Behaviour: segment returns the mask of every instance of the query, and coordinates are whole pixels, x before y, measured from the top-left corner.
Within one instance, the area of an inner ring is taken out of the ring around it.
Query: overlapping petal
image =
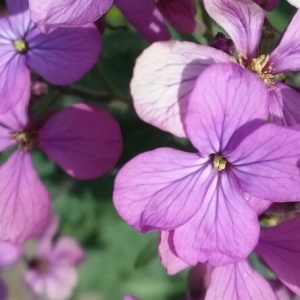
[[[300,175],[300,156],[299,152],[300,146],[300,131],[296,129],[292,129],[272,124],[266,124],[247,136],[237,147],[230,157],[230,161],[233,165],[232,170],[237,179],[242,190],[261,199],[277,202],[299,201],[300,187],[299,183]]]
[[[244,193],[245,198],[246,198],[249,205],[257,214],[258,216],[263,213],[271,206],[272,202],[270,201],[266,201],[250,195],[246,193]]]
[[[1,219],[0,220],[0,240],[15,243],[22,243],[31,237],[41,233],[47,223],[50,210],[50,198],[47,190],[40,180],[36,172],[33,167],[31,159],[31,154],[28,152],[15,151],[5,164],[0,169],[0,191],[1,195],[0,208]]]
[[[300,294],[300,241],[299,234],[300,218],[298,217],[273,227],[262,228],[259,243],[256,248],[256,252],[260,255],[282,282],[298,295]]]
[[[75,27],[87,24],[95,21],[105,13],[109,9],[112,4],[113,0],[83,0],[85,1],[77,0],[72,1],[66,0],[29,0],[29,5],[33,22],[37,24],[43,31],[48,32],[60,26],[70,26]]]
[[[219,50],[204,46],[197,45],[193,43],[187,42],[172,41],[156,43],[145,50],[142,55],[138,58],[134,71],[134,75],[131,84],[131,91],[136,111],[141,119],[159,128],[170,132],[178,136],[182,137],[186,136],[183,123],[185,118],[189,97],[194,87],[196,80],[201,72],[208,66],[217,62],[229,62],[232,58],[225,53]]]
[[[225,155],[231,151],[247,134],[262,124],[262,120],[267,120],[269,114],[268,101],[269,96],[266,87],[258,77],[236,64],[215,64],[206,69],[199,77],[190,98],[187,115],[185,120],[187,133],[193,144],[200,152],[203,156],[213,153],[221,153]]]
[[[21,247],[15,245],[7,242],[3,242],[1,243],[0,244],[0,269],[4,268],[18,261],[19,258],[20,260],[21,254]],[[1,296],[0,298],[1,300]]]
[[[114,167],[120,157],[122,149],[122,138],[119,125],[109,113],[102,109],[84,104],[76,104],[61,111],[53,115],[38,132],[38,145],[48,156],[70,175],[80,179],[89,179],[98,177],[106,173]]]
[[[209,188],[200,209],[194,217],[189,222],[175,230],[173,240],[178,256],[187,263],[191,265],[195,265],[199,262],[207,263],[214,266],[218,266],[236,262],[246,258],[254,248],[257,243],[259,235],[259,224],[257,219],[257,215],[250,207],[241,192],[236,188],[233,177],[223,173],[214,179]]]
[[[223,299],[238,300],[277,300],[277,298],[270,285],[265,278],[256,271],[252,269],[247,260],[245,260],[234,264],[229,264],[225,266],[221,266],[214,269],[212,273],[209,288],[206,294],[206,299],[223,300]]]
[[[142,35],[146,39],[150,42],[169,40],[171,37],[169,32],[164,22],[163,16],[160,12],[156,7],[153,1],[149,0],[138,0],[140,1],[132,0],[115,0],[114,3],[122,12],[126,18]]]
[[[202,158],[197,154],[189,153],[167,148],[156,149],[156,150],[141,154],[133,159],[122,168],[116,177],[113,198],[115,207],[120,215],[133,227],[144,232],[155,229],[162,230],[171,230],[185,223],[195,214],[200,207],[204,197],[216,172],[209,163],[209,158]]]
[[[260,40],[261,32],[263,27],[265,15],[264,10],[251,0],[237,0],[233,1],[229,0],[205,0],[203,1],[208,14],[222,27],[223,27],[233,41],[238,52],[239,56],[249,61],[253,58],[254,55]]]
[[[276,74],[282,73],[288,71],[295,71],[300,70],[300,10],[298,10],[295,15],[291,21],[282,38],[280,43],[276,49],[271,53],[270,58],[268,63],[271,68],[273,73]]]
[[[175,274],[188,267],[188,265],[180,259],[177,255],[173,241],[173,237],[174,233],[173,231],[161,231],[160,233],[159,244],[158,248],[160,259],[162,264],[165,268],[167,272],[167,274],[171,275]]]
[[[197,12],[194,0],[175,0],[171,1],[167,0],[159,0],[155,2],[157,2],[157,6],[165,17],[175,28],[181,32],[189,34],[196,30],[197,26],[196,15]]]
[[[74,82],[80,79],[85,73],[91,69],[98,59],[101,47],[99,33],[95,25],[91,24],[85,26],[73,28],[60,28],[46,35],[36,28],[29,33],[27,37],[30,49],[27,60],[28,66],[30,67],[52,84],[61,85],[66,85]]]

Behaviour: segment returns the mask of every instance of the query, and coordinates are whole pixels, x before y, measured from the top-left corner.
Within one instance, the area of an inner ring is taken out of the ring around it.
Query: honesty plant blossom
[[[259,5],[264,9],[267,11],[271,11],[275,9],[278,5],[279,4],[279,0],[254,0],[254,2],[255,2]]]
[[[235,262],[247,257],[257,243],[259,235],[259,225],[256,214],[248,204],[242,191],[258,198],[276,202],[297,201],[300,190],[299,181],[299,161],[300,131],[271,124],[262,125],[268,117],[268,95],[267,88],[257,76],[235,64],[215,64],[200,74],[191,96],[185,122],[187,135],[198,152],[188,153],[168,148],[163,148],[141,154],[125,165],[120,171],[116,178],[113,197],[115,206],[120,215],[132,226],[143,233],[153,230],[174,230],[174,243],[178,256],[191,266],[203,261],[216,266]]]
[[[61,28],[47,35],[43,34],[38,27],[34,25],[30,19],[27,0],[7,0],[7,5],[9,16],[8,18],[2,17],[0,20],[0,45],[1,51],[0,74],[0,113],[4,113],[15,104],[23,99],[28,99],[31,84],[29,68],[35,71],[46,80],[55,85],[67,85],[81,78],[96,62],[98,58],[100,50],[100,36],[96,27],[92,24],[72,29],[68,28]]]
[[[69,298],[77,284],[78,278],[76,266],[84,260],[84,251],[80,246],[73,238],[64,236],[54,242],[53,239],[58,229],[58,217],[53,215],[47,227],[41,236],[39,237],[37,251],[37,256],[32,258],[29,262],[27,271],[25,271],[24,278],[25,282],[37,299],[60,300],[64,300]]]
[[[125,16],[149,42],[170,39],[170,35],[164,21],[163,16],[178,30],[185,33],[191,33],[197,28],[197,21],[195,20],[196,10],[195,4],[193,0],[142,0],[138,1],[134,0],[114,0],[114,4],[120,9]],[[74,26],[83,25],[96,20],[106,12],[112,4],[113,0],[79,0],[71,2],[67,0],[48,0],[44,1],[36,0],[29,0],[33,21],[42,28],[46,32],[54,28],[61,26]]]
[[[14,146],[18,147],[9,158],[0,168],[0,191],[1,195],[0,208],[0,240],[21,243],[27,239],[40,233],[47,223],[50,209],[50,199],[47,189],[40,180],[32,164],[31,151],[35,145],[42,149],[50,159],[54,161],[71,176],[81,179],[91,179],[102,175],[114,167],[121,153],[122,144],[119,126],[110,114],[103,110],[86,104],[76,104],[50,116],[41,128],[28,119],[26,101],[21,101],[7,113],[0,116],[0,151],[4,151]]]
[[[300,70],[300,11],[297,12],[288,27],[278,47],[270,54],[259,52],[259,44],[265,16],[265,12],[256,4],[249,0],[244,1],[226,0],[204,0],[205,7],[213,19],[227,31],[235,45],[239,57],[234,57],[217,49],[188,42],[173,41],[156,43],[144,51],[137,61],[131,85],[131,90],[135,108],[140,118],[153,125],[181,137],[185,137],[184,122],[189,98],[199,74],[208,66],[215,63],[228,62],[233,61],[257,75],[269,89],[269,108],[271,116],[274,121],[289,125],[300,124],[300,95],[286,84],[280,82],[284,77],[281,73]],[[268,46],[270,41],[266,41]]]

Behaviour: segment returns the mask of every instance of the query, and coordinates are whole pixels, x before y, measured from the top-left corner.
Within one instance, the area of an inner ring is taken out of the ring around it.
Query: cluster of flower
[[[277,299],[275,292],[264,278],[249,265],[248,256],[255,250],[281,281],[295,293],[300,295],[300,241],[296,232],[300,224],[299,217],[284,222],[277,218],[272,227],[261,227],[264,213],[273,202],[298,202],[300,195],[300,130],[300,94],[286,83],[285,73],[300,70],[300,9],[296,12],[278,46],[270,54],[271,39],[264,9],[271,10],[278,4],[278,0],[202,0],[205,10],[230,36],[231,40],[220,34],[207,47],[189,42],[171,41],[165,19],[181,32],[205,31],[205,26],[195,19],[196,9],[194,0],[114,0],[114,4],[149,42],[156,42],[143,52],[137,61],[131,85],[131,91],[136,111],[141,119],[161,129],[180,137],[188,138],[196,149],[193,153],[167,148],[162,148],[139,155],[124,166],[116,177],[113,198],[118,214],[140,232],[160,231],[159,251],[162,263],[171,275],[189,266],[208,266],[209,277],[205,299],[247,299],[252,300]],[[100,34],[93,22],[106,12],[112,4],[113,0],[7,0],[8,17],[0,19],[0,45],[2,56],[0,64],[0,120],[1,152],[15,146],[15,151],[0,169],[0,189],[2,198],[0,204],[0,255],[12,254],[0,262],[0,268],[10,264],[19,257],[19,246],[32,237],[41,234],[38,257],[30,262],[31,270],[26,273],[25,280],[36,295],[47,294],[48,299],[66,299],[76,283],[76,273],[73,266],[82,260],[83,252],[73,240],[62,237],[53,248],[52,240],[57,228],[57,220],[54,216],[50,222],[50,196],[32,166],[31,151],[38,146],[69,175],[79,179],[89,179],[99,177],[113,168],[121,154],[122,140],[119,126],[110,114],[99,108],[80,103],[64,109],[42,120],[29,117],[32,74],[37,74],[52,85],[67,85],[81,78],[97,61],[101,46]],[[44,280],[47,273],[52,280]]]

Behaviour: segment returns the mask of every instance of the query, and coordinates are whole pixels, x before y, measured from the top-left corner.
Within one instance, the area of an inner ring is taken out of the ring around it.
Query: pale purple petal
[[[56,241],[52,254],[50,259],[53,264],[66,265],[76,265],[80,263],[84,260],[85,256],[83,249],[81,247],[73,238],[69,237],[62,237]]]
[[[243,191],[261,199],[276,202],[280,202],[299,201],[300,187],[299,183],[300,177],[300,170],[299,166],[300,156],[300,130],[283,127],[273,124],[266,124],[261,127],[252,133],[241,142],[230,157],[231,168],[238,181],[238,183]]]
[[[0,245],[0,269],[4,268],[16,262],[21,258],[21,254],[22,248],[16,245],[6,242],[1,242]],[[1,296],[0,298],[1,300]]]
[[[282,282],[298,295],[300,294],[300,238],[299,234],[300,222],[300,217],[298,217],[273,227],[263,228],[262,227],[259,242],[256,248],[256,252],[260,255]]]
[[[287,125],[283,112],[283,96],[279,87],[280,86],[277,82],[273,89],[269,90],[269,103],[270,117],[270,121],[276,124],[285,126]]]
[[[259,233],[259,224],[257,218],[257,214],[252,210],[243,196],[237,188],[231,175],[229,177],[225,172],[216,177],[209,187],[202,205],[195,216],[187,223],[175,230],[173,239],[175,248],[179,257],[187,263],[195,266],[198,262],[207,263],[214,266],[218,266],[239,261],[247,257],[257,244]]]
[[[186,120],[185,119],[187,134],[193,144],[199,151],[203,155],[222,152],[225,155],[230,152],[231,148],[236,146],[236,142],[240,142],[244,135],[248,135],[252,123],[255,129],[257,124],[260,126],[261,122],[256,123],[255,120],[267,120],[269,114],[268,101],[269,95],[266,87],[258,77],[236,64],[231,63],[229,64],[215,64],[206,69],[199,77],[190,98]],[[236,135],[237,140],[232,136]]]
[[[37,28],[30,32],[27,37],[30,50],[27,56],[27,61],[28,65],[46,80],[55,85],[67,85],[80,79],[86,72],[90,70],[97,61],[99,56],[101,45],[101,41],[99,33],[95,25],[91,24],[83,27],[69,28],[60,28],[46,35],[44,34]]]
[[[142,36],[150,42],[169,40],[171,37],[169,32],[164,22],[164,20],[160,12],[156,7],[152,0],[138,0],[140,1],[132,0],[115,0],[114,3],[121,11],[129,22],[142,34]]]
[[[251,0],[205,0],[203,1],[208,14],[222,27],[223,27],[233,41],[237,50],[238,55],[248,61],[250,61],[254,56],[259,43],[264,22],[265,14],[264,10]]]
[[[300,8],[300,4],[299,0],[287,0],[289,3],[297,8]]]
[[[30,89],[30,76],[29,71],[26,65],[26,56],[22,55],[18,55],[14,49],[13,43],[0,33],[0,54],[1,58],[0,63],[0,115],[6,112],[20,101],[29,101]],[[4,23],[8,23],[6,19],[2,18],[0,21],[0,28]],[[7,27],[5,30],[9,30]]]
[[[131,84],[131,91],[136,111],[141,119],[159,128],[170,132],[178,136],[182,137],[186,136],[183,123],[190,94],[200,73],[208,66],[217,62],[229,62],[232,58],[222,51],[188,42],[171,41],[167,42],[156,43],[145,50],[142,55],[138,58],[134,71],[134,75]]]
[[[155,229],[162,230],[171,230],[187,222],[195,214],[200,207],[212,179],[215,175],[216,171],[212,168],[208,158],[202,158],[197,154],[191,153],[187,153],[177,150],[166,148],[162,148],[141,154],[133,159],[122,168],[116,177],[113,196],[114,204],[119,214],[133,227],[144,232]]]
[[[270,201],[266,201],[256,197],[250,195],[246,193],[244,193],[244,195],[248,202],[248,205],[256,212],[258,216],[264,212],[271,206],[272,202]]]
[[[40,180],[32,164],[31,158],[31,154],[28,152],[15,151],[8,160],[0,169],[0,191],[1,195],[0,210],[1,219],[0,220],[0,241],[9,241],[13,243],[22,243],[29,238],[41,233],[47,223],[50,210],[50,198],[47,190]]]
[[[38,143],[40,148],[54,161],[71,176],[81,179],[89,179],[101,176],[113,168],[117,162],[121,154],[122,148],[122,138],[119,125],[109,113],[102,109],[92,106],[84,104],[76,104],[61,111],[51,116],[46,123],[38,133]]]
[[[282,102],[283,120],[282,124],[290,126],[299,125],[300,123],[300,93],[296,91],[287,85],[282,83],[278,82],[276,86],[281,91],[277,92],[281,94]]]
[[[111,5],[113,1],[111,0],[76,0],[72,1],[66,0],[29,0],[29,5],[33,22],[37,24],[43,31],[48,32],[60,26],[67,26],[76,27],[96,21],[100,17],[108,10]]]
[[[161,231],[160,234],[158,250],[161,262],[164,267],[169,275],[173,275],[179,272],[188,267],[188,265],[180,259],[177,255],[174,245],[173,240],[173,236],[174,232],[172,231]]]
[[[173,26],[178,30],[183,33],[189,34],[196,30],[197,26],[196,15],[197,12],[194,0],[171,0],[173,1],[165,0],[160,0],[156,1],[157,6],[165,17],[171,24]]]
[[[284,34],[282,39],[280,43],[276,49],[271,53],[270,58],[268,63],[272,69],[272,73],[275,74],[281,73],[289,71],[296,71],[300,70],[300,10],[298,10],[293,18]]]
[[[247,260],[245,260],[234,264],[230,264],[218,267],[213,270],[211,277],[210,285],[205,298],[207,300],[243,300],[278,300],[271,287],[265,278],[256,271],[252,269]]]
[[[63,300],[67,299],[71,296],[73,291],[77,284],[78,278],[77,272],[74,267],[70,266],[57,266],[50,269],[47,273],[42,276],[38,271],[32,270],[27,270],[24,275],[25,282],[35,296],[40,297],[48,297],[45,299],[58,300]]]

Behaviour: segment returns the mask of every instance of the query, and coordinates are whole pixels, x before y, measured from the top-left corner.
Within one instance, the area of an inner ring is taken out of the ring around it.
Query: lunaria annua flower
[[[234,57],[218,49],[189,42],[172,41],[155,43],[145,50],[137,60],[131,85],[131,91],[136,111],[141,119],[163,130],[168,131],[180,137],[185,137],[184,122],[189,98],[199,74],[211,64],[233,61],[255,74],[265,83],[269,91],[269,110],[274,121],[289,125],[300,124],[300,95],[290,87],[280,81],[284,78],[282,73],[290,71],[296,71],[300,69],[300,11],[298,11],[290,23],[278,46],[271,54],[263,53],[258,54],[262,28],[264,23],[265,13],[258,5],[249,0],[244,1],[226,0],[204,0],[207,11],[216,22],[223,27],[230,36],[237,51],[238,57]]]
[[[39,299],[39,297],[45,297],[49,300],[64,300],[69,298],[77,284],[78,278],[76,266],[84,260],[84,251],[80,246],[73,238],[65,236],[60,237],[55,241],[52,240],[57,232],[59,223],[57,215],[52,215],[49,223],[38,239],[37,251],[36,256],[31,258],[28,263],[28,268],[25,272],[24,277],[25,282],[35,296]]]
[[[142,0],[138,1],[134,0],[79,0],[75,1],[61,0],[60,1],[52,0],[41,1],[37,0],[29,0],[33,21],[44,31],[48,31],[60,26],[74,26],[83,25],[95,21],[107,11],[113,2],[121,11],[127,19],[147,40],[151,42],[170,39],[170,34],[165,24],[163,16],[178,30],[185,33],[190,33],[197,29],[198,23],[195,18],[196,14],[196,8],[193,0]]]
[[[192,265],[203,262],[216,266],[236,262],[246,258],[257,244],[260,230],[256,212],[249,206],[243,192],[262,199],[276,202],[297,201],[300,190],[299,181],[300,131],[273,124],[265,124],[269,114],[267,88],[259,78],[236,64],[215,64],[203,71],[198,79],[191,95],[185,121],[186,131],[189,138],[198,152],[188,153],[168,148],[162,148],[139,155],[125,165],[120,171],[116,178],[113,197],[115,207],[121,216],[132,226],[143,233],[155,230],[174,230],[174,243],[178,256],[186,263]]]
[[[11,107],[19,101],[26,99],[31,87],[29,68],[35,71],[46,80],[51,83],[57,85],[67,85],[81,78],[96,62],[99,55],[101,44],[100,36],[96,27],[92,24],[71,29],[69,28],[61,28],[47,35],[44,34],[30,19],[27,0],[7,0],[7,5],[9,17],[2,17],[0,21],[0,45],[1,51],[0,74],[0,113],[6,112]]]
[[[71,176],[80,179],[88,179],[95,178],[104,174],[114,167],[121,153],[122,147],[122,139],[118,124],[109,113],[99,108],[84,104],[76,104],[54,114],[40,127],[28,120],[26,101],[21,101],[7,113],[0,116],[0,138],[1,144],[0,151],[4,151],[14,146],[17,148],[8,159],[0,168],[0,191],[1,195],[0,210],[1,217],[0,222],[0,240],[21,243],[27,239],[40,233],[47,223],[50,207],[50,198],[46,188],[40,180],[32,164],[31,152],[36,145],[40,148],[54,161]]]

